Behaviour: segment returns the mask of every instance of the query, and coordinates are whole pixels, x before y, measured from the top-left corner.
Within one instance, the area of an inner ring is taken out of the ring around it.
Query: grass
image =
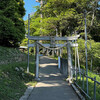
[[[27,86],[31,85],[29,86],[34,86],[36,85],[36,81],[34,81],[35,73],[34,75],[35,71],[35,64],[33,60],[35,58],[31,56],[30,59],[31,60],[30,65],[30,72],[28,73],[26,72],[27,66],[27,61],[26,63],[27,59],[27,55],[24,55],[26,54],[20,52],[20,51],[16,49],[17,53],[17,54],[15,53],[14,48],[9,49],[11,48],[0,47],[0,60],[1,58],[4,63],[2,63],[4,64],[0,63],[0,100],[19,100],[19,99],[24,93],[27,87]],[[22,60],[18,60],[17,59],[13,61],[11,61],[13,57],[14,59],[17,55],[17,58],[19,54],[20,55],[20,54],[24,56],[20,56],[20,58],[18,58]],[[9,56],[9,60],[11,62],[6,62],[8,59],[7,57]],[[1,49],[2,50],[4,49],[4,53],[3,50],[1,53]],[[6,57],[5,58],[6,53],[8,56]],[[7,54],[5,51],[8,51]],[[10,52],[14,52],[13,54]]]
[[[94,92],[93,94],[94,90],[94,81],[93,81],[90,79],[88,79],[89,93],[89,95],[93,100],[94,96]],[[96,84],[96,100],[100,100],[100,85]],[[96,77],[96,80],[100,82],[100,76],[95,74],[91,72],[88,72],[88,76],[93,78]],[[80,77],[78,75],[78,82],[77,82],[80,87],[82,88],[82,81],[80,81]],[[84,86],[84,90],[86,93],[86,78],[84,78],[84,84],[85,82]],[[87,100],[89,100],[88,97]]]

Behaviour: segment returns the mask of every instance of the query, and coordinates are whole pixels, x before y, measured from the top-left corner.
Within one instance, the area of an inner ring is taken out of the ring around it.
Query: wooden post
[[[81,72],[80,67],[79,56],[78,51],[78,47],[76,47],[77,49],[77,55],[78,65],[79,71],[80,79],[81,81]]]
[[[49,54],[49,52],[47,48],[47,57]]]
[[[96,100],[96,77],[94,77],[94,100]]]
[[[45,54],[45,48],[43,48],[43,54]]]
[[[33,49],[34,47],[34,57],[36,54],[36,49],[34,45]]]
[[[60,69],[60,56],[58,56],[58,69]]]
[[[55,50],[52,50],[52,55],[54,58],[55,52],[54,54]]]
[[[75,46],[75,77],[77,73],[76,74],[77,66],[76,58],[77,60],[76,56],[77,48]]]
[[[56,37],[58,37],[58,29],[56,27]],[[59,55],[59,51],[57,49],[56,53],[57,57]],[[59,44],[59,41],[57,41],[57,44]]]
[[[70,42],[68,40],[67,49],[68,61],[68,73],[71,80],[73,79],[73,73],[72,68],[71,55]]]
[[[84,68],[83,71],[83,75],[82,80],[83,80],[82,85],[83,91],[84,89],[84,77],[85,73],[84,72]]]
[[[62,49],[60,49],[60,58],[62,55]]]
[[[36,78],[38,81],[39,77],[39,44],[36,44]]]
[[[57,50],[57,56],[59,56],[59,50]]]

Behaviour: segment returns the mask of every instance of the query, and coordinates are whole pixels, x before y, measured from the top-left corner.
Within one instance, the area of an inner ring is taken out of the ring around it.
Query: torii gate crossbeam
[[[43,40],[49,40],[50,42],[51,38],[54,38],[56,42],[57,41],[61,40],[65,41],[63,40],[68,41],[77,40],[80,35],[75,35],[77,36],[65,37],[56,37],[50,36],[52,37],[48,36],[28,36],[28,39],[31,40],[38,40],[36,41]]]
[[[42,40],[47,41],[51,41],[51,44],[42,44],[38,42],[35,43],[37,44],[28,44],[28,48],[34,46],[32,47],[36,46],[36,78],[38,81],[39,77],[39,45],[42,45],[44,47],[51,47],[49,46],[53,44],[54,46],[52,47],[61,47],[62,49],[63,45],[65,46],[63,47],[67,47],[68,49],[67,48],[68,56],[68,69],[69,67],[68,71],[69,69],[69,74],[72,79],[72,73],[71,69],[72,69],[71,54],[70,47],[76,47],[79,45],[76,43],[72,43],[69,41],[76,40],[77,40],[80,35],[75,35],[77,36],[65,37],[58,37],[50,36],[52,37],[46,36],[47,37],[43,36],[45,37],[41,36],[43,37],[37,36],[28,36],[28,40],[36,40],[37,41]],[[54,42],[59,40],[63,41],[67,41],[67,44],[66,45],[63,44],[55,44]]]

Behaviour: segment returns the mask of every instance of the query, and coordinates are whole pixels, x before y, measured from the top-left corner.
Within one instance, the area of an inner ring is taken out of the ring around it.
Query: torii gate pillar
[[[34,79],[39,80],[40,80],[39,77],[39,44],[37,42],[36,47],[36,78]]]
[[[68,63],[68,74],[70,77],[70,81],[71,81],[73,77],[72,66],[71,53],[71,48],[70,50],[71,46],[69,40],[67,46],[67,51]]]

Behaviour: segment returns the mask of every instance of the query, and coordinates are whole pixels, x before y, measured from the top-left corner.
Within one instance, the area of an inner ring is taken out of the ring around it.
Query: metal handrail
[[[93,82],[94,80],[94,96],[93,100],[96,100],[96,82],[99,86],[100,84],[100,82],[96,80],[96,77],[93,78],[88,76],[88,75],[85,74],[85,70],[81,69],[84,71],[79,71],[78,69],[72,68],[71,70],[75,72],[76,70],[76,77],[75,75],[76,79],[75,85],[79,88],[80,88],[80,89],[90,100],[90,96],[84,91],[84,77],[85,77],[92,80]],[[83,78],[82,76],[82,82],[83,80],[82,85],[82,89],[77,83],[77,75],[78,73],[82,74]]]

